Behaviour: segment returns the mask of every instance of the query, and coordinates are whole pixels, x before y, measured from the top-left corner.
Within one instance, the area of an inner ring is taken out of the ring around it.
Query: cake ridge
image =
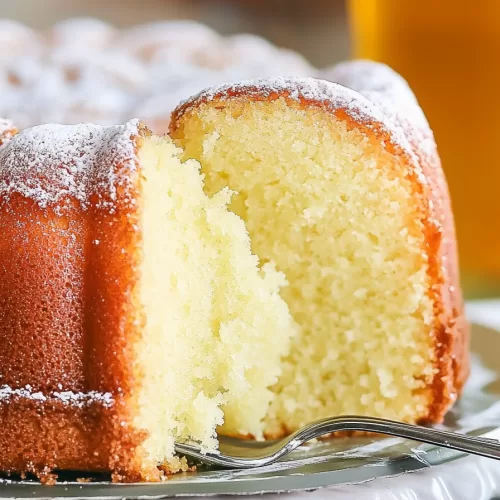
[[[205,89],[187,99],[183,100],[172,113],[172,121],[174,128],[176,123],[187,112],[202,103],[217,100],[223,101],[239,96],[248,96],[252,98],[263,100],[285,98],[298,102],[306,101],[310,104],[317,104],[328,107],[331,111],[342,110],[352,119],[375,132],[384,132],[388,134],[393,146],[399,147],[415,167],[414,173],[423,185],[427,185],[427,180],[422,171],[419,159],[403,127],[393,119],[393,115],[388,113],[386,108],[376,101],[370,99],[357,90],[331,80],[323,79],[325,75],[319,74],[320,78],[295,76],[287,77],[269,77],[246,80],[236,83],[223,84]],[[389,146],[384,143],[384,147]]]
[[[270,97],[274,94],[286,91],[288,98],[298,101],[302,98],[314,101],[327,102],[347,108],[356,114],[358,118],[367,120],[371,117],[371,113],[381,114],[370,101],[364,98],[359,99],[359,93],[351,89],[333,82],[313,77],[278,76],[244,80],[236,83],[226,83],[204,89],[196,94],[181,101],[174,113],[179,116],[190,108],[191,104],[200,101],[211,101],[217,98],[222,100],[244,92]]]
[[[320,77],[341,84],[358,92],[380,108],[388,121],[392,123],[395,127],[399,127],[409,140],[418,156],[425,155],[427,161],[433,158],[436,154],[436,146],[433,133],[426,117],[408,83],[405,79],[386,64],[364,59],[358,59],[351,61],[340,62],[330,68],[323,69],[319,74]]]
[[[61,390],[48,393],[44,393],[41,391],[33,391],[33,388],[28,384],[22,388],[15,389],[8,385],[4,385],[0,386],[0,406],[3,401],[16,397],[43,402],[52,400],[56,400],[65,404],[78,407],[82,407],[88,404],[95,403],[99,403],[106,408],[110,408],[114,403],[113,395],[109,392],[90,391],[86,392],[65,391]]]
[[[36,126],[25,130],[16,135],[0,149],[0,161],[2,168],[0,175],[0,198],[6,199],[17,193],[36,202],[41,209],[58,204],[63,198],[70,197],[78,201],[84,210],[88,208],[91,196],[109,192],[109,200],[100,200],[109,210],[113,210],[113,203],[116,199],[116,190],[130,184],[129,173],[138,167],[134,142],[130,138],[139,135],[139,121],[135,119],[121,125],[103,127],[91,124],[63,125],[52,124]],[[44,178],[43,187],[39,180],[40,176]]]

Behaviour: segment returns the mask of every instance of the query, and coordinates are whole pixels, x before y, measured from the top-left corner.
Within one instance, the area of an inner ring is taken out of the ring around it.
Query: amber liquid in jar
[[[462,278],[467,296],[500,294],[500,0],[403,0],[350,0],[350,15],[354,56],[381,61],[391,66],[409,81],[434,131],[451,194],[458,235]]]

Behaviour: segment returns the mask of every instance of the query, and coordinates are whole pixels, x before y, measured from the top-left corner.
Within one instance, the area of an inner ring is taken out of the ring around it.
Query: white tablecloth
[[[335,486],[321,489],[311,492],[300,492],[276,495],[266,495],[264,500],[318,500],[322,499],[347,500],[489,500],[500,497],[500,461],[483,458],[469,456],[450,463],[394,477],[374,480],[359,484]],[[468,304],[468,318],[472,321],[489,327],[499,329],[500,335],[500,300],[475,302]]]

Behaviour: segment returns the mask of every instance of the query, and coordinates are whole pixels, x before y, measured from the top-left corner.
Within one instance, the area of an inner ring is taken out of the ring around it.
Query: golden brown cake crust
[[[432,133],[414,96],[402,78],[387,67],[376,63],[364,62],[370,66],[369,71],[356,63],[346,63],[333,77],[347,72],[350,82],[357,82],[356,91],[328,81],[299,78],[287,78],[265,79],[218,87],[202,92],[180,105],[172,115],[170,131],[174,138],[183,119],[196,114],[197,108],[208,102],[215,109],[229,101],[233,102],[253,100],[270,102],[279,99],[285,99],[289,105],[304,110],[315,108],[332,113],[350,128],[356,128],[400,159],[402,168],[407,168],[414,187],[415,207],[425,228],[425,244],[423,250],[428,256],[428,273],[431,284],[428,292],[433,304],[433,332],[436,363],[436,372],[430,388],[433,394],[427,415],[421,422],[440,422],[461,391],[469,372],[469,325],[465,318],[459,279],[457,250],[453,216],[446,182]],[[384,67],[383,81],[374,77],[373,71]],[[396,86],[397,99],[387,91],[387,84]],[[395,104],[404,106],[394,110]]]
[[[15,137],[0,152],[0,336],[0,470],[15,472],[41,472],[53,468],[110,471],[123,480],[158,480],[160,473],[138,459],[143,438],[132,426],[134,403],[130,398],[134,384],[141,383],[141,376],[130,361],[134,342],[141,334],[143,321],[135,290],[141,253],[138,219],[141,206],[139,189],[140,169],[137,158],[137,149],[145,130],[136,122],[116,127],[78,126],[72,127],[44,126],[25,131]]]

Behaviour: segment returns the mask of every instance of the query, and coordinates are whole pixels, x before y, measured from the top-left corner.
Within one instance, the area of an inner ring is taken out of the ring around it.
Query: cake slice
[[[347,63],[329,75],[357,89],[313,78],[270,78],[211,88],[189,99],[174,111],[171,123],[171,135],[184,150],[184,157],[200,160],[208,196],[228,187],[236,193],[229,207],[247,223],[253,250],[264,263],[273,261],[289,282],[281,291],[299,328],[278,383],[272,388],[275,394],[266,421],[266,434],[271,437],[286,434],[318,418],[346,414],[370,415],[412,422],[440,422],[460,391],[468,372],[468,332],[459,284],[455,234],[447,188],[432,134],[412,92],[401,78],[383,65]]]
[[[264,418],[273,394],[269,389],[281,374],[280,358],[287,353],[293,327],[287,306],[277,293],[285,278],[269,264],[260,265],[252,251],[243,220],[226,209],[232,195],[226,187],[209,198],[204,192],[198,162],[180,162],[181,152],[168,137],[153,136],[136,120],[123,125],[110,127],[45,125],[26,130],[13,137],[10,123],[3,126],[5,143],[0,150],[0,380],[0,471],[15,473],[32,472],[42,476],[56,469],[68,469],[111,472],[116,481],[154,481],[187,465],[174,456],[174,440],[195,439],[206,451],[217,448],[216,428],[224,424],[229,433],[262,436]]]

